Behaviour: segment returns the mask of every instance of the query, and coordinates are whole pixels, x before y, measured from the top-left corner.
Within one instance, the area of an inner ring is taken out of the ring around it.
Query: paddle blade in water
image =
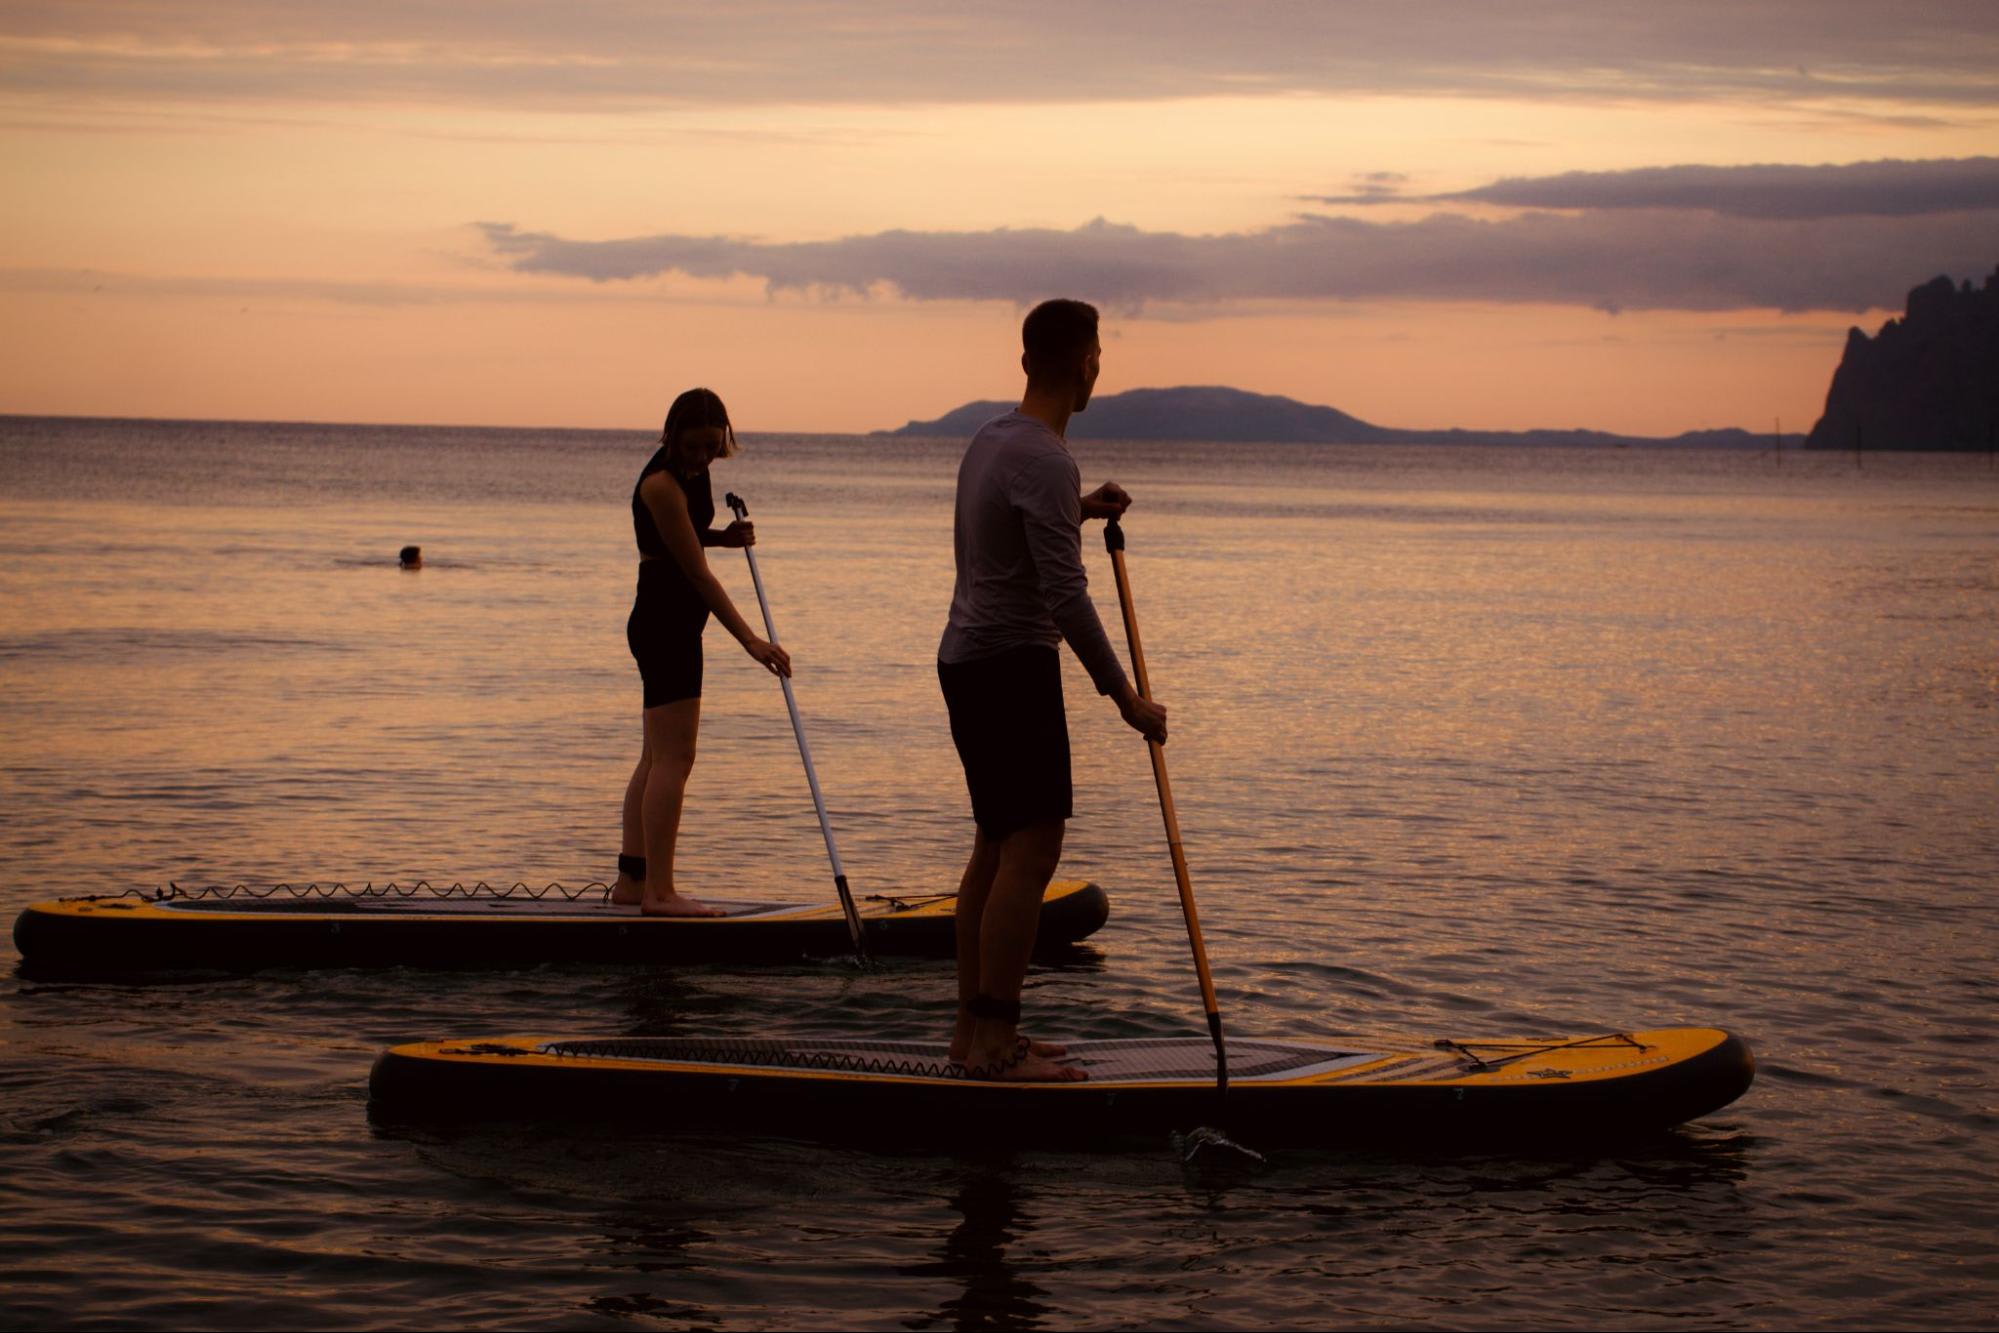
[[[1267,1159],[1261,1154],[1233,1140],[1220,1130],[1210,1126],[1200,1126],[1184,1135],[1174,1135],[1174,1142],[1181,1152],[1184,1165],[1206,1169],[1252,1169],[1267,1166]]]

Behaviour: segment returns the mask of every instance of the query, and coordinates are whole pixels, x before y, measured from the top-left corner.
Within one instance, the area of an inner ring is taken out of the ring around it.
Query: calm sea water
[[[1130,565],[1157,690],[1175,711],[1169,758],[1226,1021],[1240,1035],[1501,1035],[1708,1022],[1744,1032],[1761,1058],[1757,1087],[1721,1114],[1615,1156],[1281,1153],[1257,1175],[1193,1175],[1172,1148],[1112,1154],[886,1152],[676,1131],[670,1103],[642,1131],[602,1126],[588,1103],[562,1124],[414,1134],[370,1127],[366,1068],[389,1042],[479,1033],[942,1032],[953,1002],[950,965],[350,972],[167,976],[124,984],[0,980],[0,1323],[147,1326],[1267,1327],[1272,1325],[1976,1327],[1999,1305],[1994,880],[1999,868],[1999,475],[1984,456],[1756,456],[1737,452],[1083,445],[1083,475],[1132,489]],[[627,498],[646,434],[0,420],[0,911],[59,893],[236,881],[594,880],[613,869],[618,798],[639,744],[639,687],[621,637],[633,579]],[[856,889],[944,889],[956,878],[970,826],[931,664],[951,581],[949,499],[959,443],[759,437],[716,475],[752,503],[763,568]],[[1203,1032],[1144,750],[1067,664],[1079,805],[1065,864],[1110,889],[1113,921],[1076,960],[1034,971],[1027,1000],[1039,1030],[1100,1037]],[[828,878],[780,694],[718,631],[681,863],[695,892],[816,901]],[[1085,552],[1105,611],[1116,599],[1094,531]],[[714,553],[740,604],[753,601],[742,561]],[[396,568],[403,543],[425,546],[422,572]]]

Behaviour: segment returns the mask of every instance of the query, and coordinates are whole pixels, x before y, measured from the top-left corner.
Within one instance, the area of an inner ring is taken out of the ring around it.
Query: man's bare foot
[[[609,895],[609,901],[614,904],[627,906],[638,905],[643,897],[644,887],[642,882],[633,879],[627,875],[619,873]]]
[[[691,897],[675,892],[656,897],[647,894],[639,903],[641,915],[664,917],[718,917],[727,915],[725,910],[709,906]]]
[[[1063,1063],[1035,1054],[1031,1048],[1016,1060],[1013,1049],[1000,1049],[988,1052],[971,1051],[972,1058],[963,1062],[968,1077],[981,1081],[1026,1082],[1079,1082],[1088,1080],[1088,1073],[1076,1065]]]
[[[948,1058],[952,1063],[963,1064],[971,1046],[972,1028],[974,1020],[967,1014],[960,1010],[956,1027],[948,1048]],[[1068,1048],[1062,1044],[1029,1038],[1029,1055],[1046,1059],[1059,1059],[1068,1055]]]

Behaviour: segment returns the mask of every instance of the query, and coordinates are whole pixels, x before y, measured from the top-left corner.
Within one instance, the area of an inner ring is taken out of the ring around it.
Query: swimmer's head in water
[[[662,442],[672,457],[684,463],[704,466],[715,459],[732,456],[739,450],[727,410],[718,395],[708,388],[695,388],[682,393],[671,405],[662,430]]]
[[[420,568],[422,563],[421,547],[416,545],[406,545],[399,551],[399,562],[402,567],[408,569]]]

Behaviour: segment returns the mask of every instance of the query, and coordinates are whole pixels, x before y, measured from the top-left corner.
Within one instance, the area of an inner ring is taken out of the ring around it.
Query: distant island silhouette
[[[1408,443],[1547,445],[1553,446],[1682,445],[1721,447],[1769,447],[1770,437],[1734,428],[1686,432],[1672,437],[1631,436],[1584,429],[1493,431],[1456,429],[1410,430],[1378,426],[1331,407],[1308,404],[1290,398],[1216,386],[1135,389],[1093,399],[1087,411],[1071,419],[1068,434],[1077,439],[1355,444]],[[1013,409],[1015,402],[992,400],[967,403],[938,418],[872,434],[903,437],[969,435],[987,420]]]
[[[1830,385],[1823,415],[1808,436],[1807,447],[1829,449],[1912,450],[1987,450],[1999,443],[1999,267],[1976,289],[1968,279],[1959,287],[1943,275],[1909,291],[1903,317],[1887,321],[1872,339],[1857,327],[1850,329],[1842,358]]]

